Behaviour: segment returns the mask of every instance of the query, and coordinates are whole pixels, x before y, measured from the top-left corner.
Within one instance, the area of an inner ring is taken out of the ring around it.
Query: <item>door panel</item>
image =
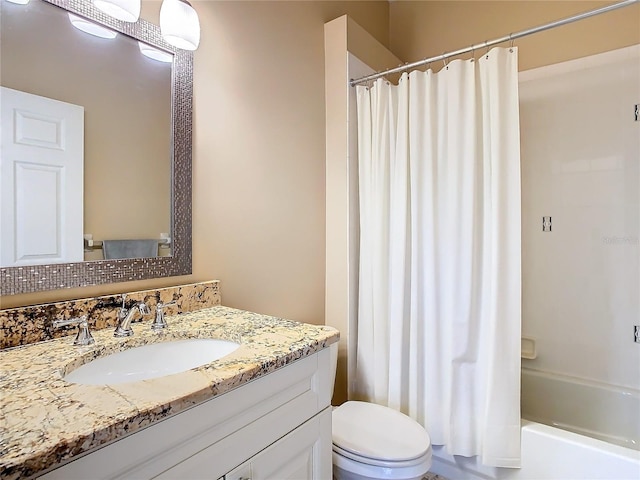
[[[15,123],[14,138],[15,143],[21,145],[42,147],[52,149],[64,150],[63,142],[65,138],[63,130],[64,126],[64,120],[60,118],[46,116],[27,111],[16,109],[14,112]]]
[[[60,167],[52,167],[21,162],[16,162],[14,166],[15,170],[15,207],[16,217],[23,220],[16,222],[15,238],[16,259],[21,262],[40,259],[49,261],[62,257],[62,242],[60,225],[62,190],[61,179],[63,174]],[[38,191],[36,196],[31,191]]]

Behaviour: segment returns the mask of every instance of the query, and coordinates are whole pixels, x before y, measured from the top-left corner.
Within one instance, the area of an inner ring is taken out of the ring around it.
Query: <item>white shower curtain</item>
[[[355,382],[351,383],[350,398],[367,400],[403,411],[426,426],[434,445],[445,445],[448,453],[466,456],[480,455],[485,465],[517,468],[520,463],[520,335],[521,313],[520,237],[520,178],[517,49],[495,48],[476,61],[454,61],[438,73],[414,71],[403,75],[397,87],[379,79],[372,88],[357,87],[360,208],[360,256],[359,301]]]

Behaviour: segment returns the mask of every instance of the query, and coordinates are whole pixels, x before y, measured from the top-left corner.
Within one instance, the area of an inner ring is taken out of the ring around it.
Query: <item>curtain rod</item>
[[[640,0],[625,0],[620,2],[562,19],[546,24],[507,35],[493,40],[480,43],[436,56],[372,74],[356,79],[349,80],[350,86],[354,86],[363,83],[377,79],[389,74],[398,73],[413,69],[436,61],[443,61],[449,58],[484,48],[488,48],[495,45],[561,26],[604,13],[628,6],[639,2]]]

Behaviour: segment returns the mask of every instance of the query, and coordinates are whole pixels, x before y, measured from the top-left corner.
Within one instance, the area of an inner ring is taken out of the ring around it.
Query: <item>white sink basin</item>
[[[181,372],[206,364],[225,356],[236,350],[240,345],[234,342],[216,339],[188,339],[183,340],[152,344],[133,348],[91,361],[66,375],[64,379],[71,383],[95,385],[108,385],[127,383],[148,379],[156,378]]]

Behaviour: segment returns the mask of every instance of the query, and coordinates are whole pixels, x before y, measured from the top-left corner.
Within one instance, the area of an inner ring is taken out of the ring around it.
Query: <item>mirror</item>
[[[16,199],[4,198],[8,205],[1,216],[4,247],[11,250],[0,257],[0,265],[9,266],[105,259],[106,249],[83,248],[83,234],[89,234],[94,239],[153,239],[170,233],[170,214],[171,54],[166,54],[167,63],[144,56],[137,40],[110,30],[95,32],[108,38],[91,35],[80,29],[96,25],[77,23],[83,20],[51,4],[37,0],[24,5],[3,2],[1,85],[16,91],[3,90],[3,109],[20,109],[65,121],[60,142],[83,144],[83,149],[66,148],[61,153],[57,140],[51,145],[33,144],[33,137],[46,141],[30,130],[37,126],[8,121],[3,136],[3,161],[15,163],[6,167],[16,174],[7,174],[1,188],[18,192]],[[145,255],[170,254],[170,248],[155,244],[155,252]],[[32,140],[14,145],[13,131]],[[28,115],[26,121],[37,122],[42,127],[56,126]],[[28,191],[28,197],[23,199],[18,195],[20,190]],[[58,193],[57,182],[64,183],[64,189]],[[76,111],[81,112],[78,121],[72,122]],[[11,249],[13,243],[22,248]],[[77,132],[70,127],[77,124]]]
[[[191,273],[191,173],[192,53],[176,49],[162,40],[158,27],[143,20],[130,24],[118,21],[95,9],[89,0],[32,0],[26,5],[1,2],[2,86],[84,107],[84,180],[82,185],[84,204],[79,242],[83,241],[82,234],[91,234],[98,245],[102,239],[155,239],[160,240],[163,233],[170,238],[170,248],[159,248],[160,257],[51,263],[43,265],[23,265],[0,268],[1,282],[0,294],[5,295],[186,274]],[[119,33],[114,40],[93,37],[70,26],[68,11]],[[140,45],[154,47],[156,53],[168,54],[173,63],[164,63],[142,56]],[[102,252],[95,249],[85,252],[84,260],[102,259]],[[44,31],[51,40],[47,44],[36,36],[37,31]]]

